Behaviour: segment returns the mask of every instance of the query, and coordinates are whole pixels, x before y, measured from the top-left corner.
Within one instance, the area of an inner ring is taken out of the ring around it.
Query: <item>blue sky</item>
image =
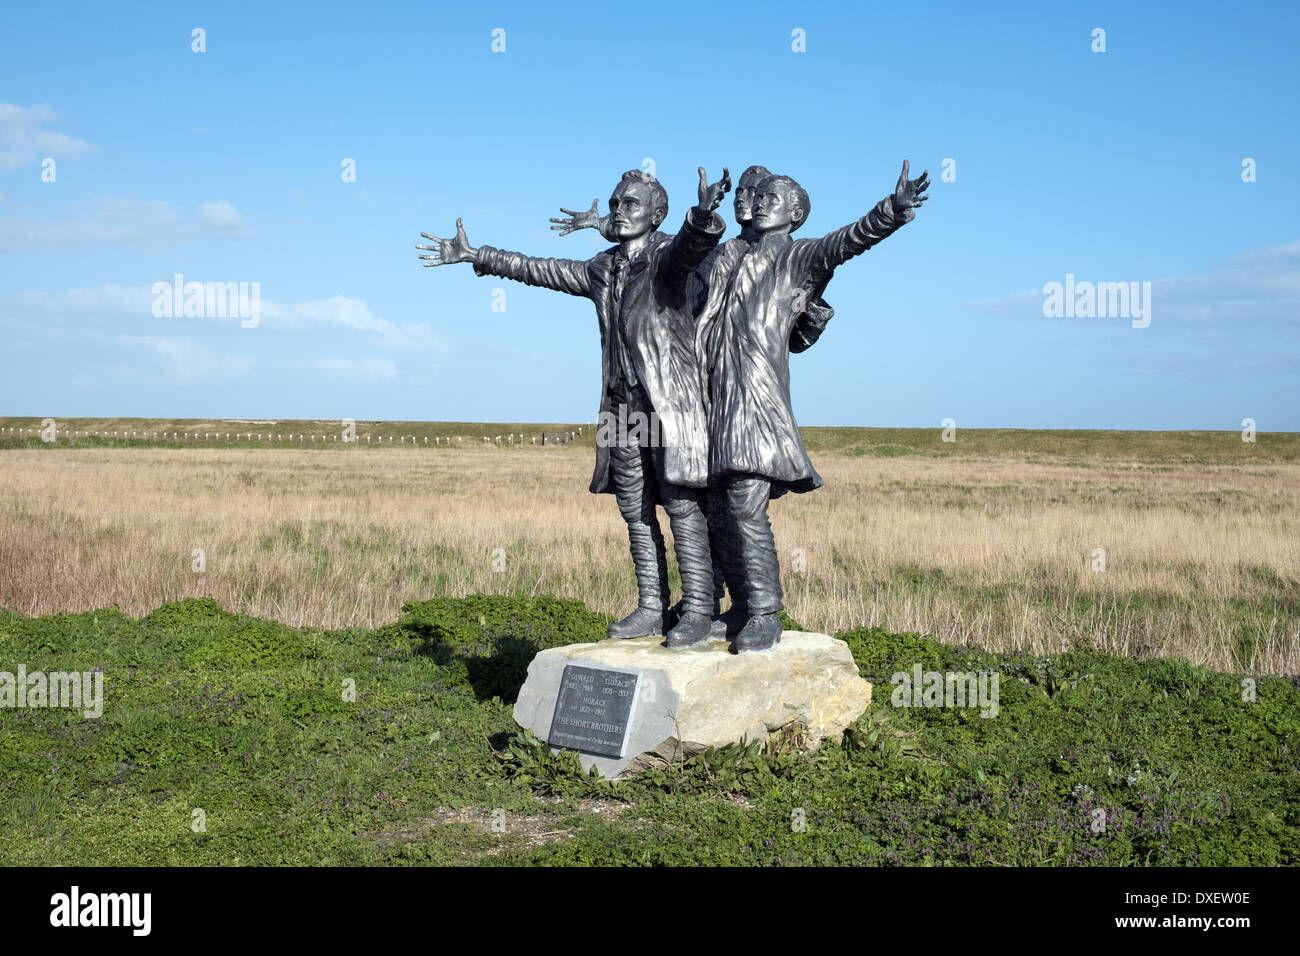
[[[776,4],[424,4],[29,4],[10,7],[0,42],[0,414],[536,421],[592,421],[599,403],[599,338],[590,302],[473,274],[471,267],[419,268],[419,232],[450,235],[459,214],[471,240],[540,255],[588,258],[606,244],[591,232],[559,238],[548,218],[608,196],[620,173],[650,160],[670,195],[669,232],[694,202],[699,164],[713,177],[757,162],[798,178],[813,198],[806,236],[852,222],[892,189],[903,158],[936,180],[915,222],[838,272],[826,295],[837,314],[816,347],[791,359],[795,413],[804,425],[973,426],[1238,429],[1247,416],[1263,431],[1300,431],[1300,151],[1296,4]],[[1042,287],[1070,273],[1080,282],[1151,282],[1151,325],[1136,329],[1126,317],[1044,317]],[[259,282],[261,321],[154,316],[152,286],[179,273],[188,281]],[[207,52],[192,51],[192,29],[203,28]],[[505,30],[505,52],[492,52],[493,29]],[[1105,52],[1093,52],[1093,29],[1105,29]],[[356,182],[343,182],[343,160],[355,160]],[[492,310],[495,288],[506,288],[505,311]],[[1245,159],[1255,160],[1256,182],[1242,182]],[[44,159],[54,159],[55,182],[42,182]],[[807,51],[794,52],[792,31],[803,30]]]

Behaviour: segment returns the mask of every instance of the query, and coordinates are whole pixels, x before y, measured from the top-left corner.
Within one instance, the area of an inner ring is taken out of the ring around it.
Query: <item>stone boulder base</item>
[[[862,679],[846,643],[823,634],[785,630],[780,642],[769,651],[733,654],[727,641],[713,640],[692,649],[669,651],[658,637],[569,645],[542,651],[533,659],[513,712],[515,721],[543,740],[548,740],[558,691],[565,666],[571,664],[639,673],[639,686],[628,728],[624,758],[578,754],[584,770],[594,765],[607,778],[623,776],[709,748],[755,739],[796,726],[801,727],[806,745],[812,750],[828,737],[836,738],[870,706],[871,684]]]

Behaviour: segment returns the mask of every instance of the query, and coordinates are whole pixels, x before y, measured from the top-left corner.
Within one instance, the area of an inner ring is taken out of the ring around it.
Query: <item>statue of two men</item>
[[[804,493],[822,485],[804,449],[789,401],[789,355],[814,343],[833,312],[820,297],[835,269],[907,223],[927,197],[928,175],[909,181],[906,161],[895,189],[860,220],[818,239],[792,239],[811,211],[807,193],[792,179],[751,166],[739,180],[735,205],[741,235],[719,246],[724,225],[715,211],[731,187],[729,172],[711,185],[701,167],[698,200],[674,237],[658,231],[667,214],[667,194],[654,177],[638,169],[624,174],[612,193],[606,218],[593,209],[555,222],[563,234],[590,226],[618,244],[587,260],[535,258],[486,246],[471,248],[459,218],[456,237],[446,240],[425,233],[428,266],[471,261],[477,275],[494,275],[589,298],[595,305],[602,342],[601,424],[638,415],[655,426],[632,437],[621,428],[613,441],[598,439],[592,493],[614,493],[627,527],[638,587],[638,607],[608,629],[616,639],[665,634],[667,648],[691,647],[718,633],[733,638],[737,653],[768,649],[780,641],[782,598],[778,560],[767,514],[768,500],[791,491]],[[676,615],[671,609],[664,541],[655,510],[660,504],[669,515],[683,591]],[[727,614],[719,614],[722,580],[732,600]]]

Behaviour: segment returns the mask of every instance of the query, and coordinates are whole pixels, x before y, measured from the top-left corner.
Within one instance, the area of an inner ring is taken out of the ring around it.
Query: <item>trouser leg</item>
[[[770,495],[770,482],[760,478],[734,478],[728,480],[726,488],[729,518],[735,525],[748,614],[752,616],[775,613],[783,608],[779,564],[767,512]]]
[[[648,457],[641,448],[616,446],[611,447],[610,467],[618,506],[628,528],[629,544],[638,586],[638,605],[660,613],[669,607],[668,574],[664,539],[655,510],[656,490]]]
[[[712,565],[713,589],[713,614],[721,612],[721,602],[726,592],[725,583],[725,576],[722,569],[718,552],[712,540],[712,532],[710,528],[710,558]]]
[[[682,584],[682,611],[711,616],[713,608],[714,580],[707,518],[705,512],[705,495],[703,490],[665,483],[659,485],[659,496],[669,516]]]
[[[744,609],[746,602],[743,566],[740,561],[739,532],[731,517],[725,485],[714,483],[708,487],[706,508],[709,527],[709,538],[714,568],[715,598],[721,599],[720,579],[724,582],[731,599],[731,606],[739,611]]]

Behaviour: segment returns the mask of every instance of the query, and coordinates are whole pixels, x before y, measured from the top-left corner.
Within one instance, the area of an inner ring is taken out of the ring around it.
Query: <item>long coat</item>
[[[890,196],[858,221],[818,239],[793,239],[787,234],[768,234],[756,244],[739,244],[719,251],[707,266],[707,289],[701,290],[696,339],[708,397],[710,476],[733,474],[764,477],[772,483],[772,496],[813,490],[823,484],[807,455],[791,408],[789,374],[791,331],[797,316],[807,307],[808,289],[819,290],[835,268],[888,236],[905,222],[894,213]]]
[[[694,341],[695,328],[686,292],[690,276],[716,245],[725,228],[721,218],[712,213],[707,227],[695,224],[693,209],[675,237],[655,230],[643,252],[628,264],[619,310],[615,311],[610,287],[611,271],[617,246],[586,260],[531,257],[486,246],[480,247],[474,264],[475,274],[499,276],[591,299],[596,307],[602,350],[601,423],[619,417],[612,400],[613,388],[621,374],[617,346],[623,340],[635,374],[657,419],[661,454],[654,455],[661,481],[691,487],[705,487],[708,476],[708,432]],[[598,440],[590,492],[612,493],[609,446]]]
[[[758,240],[758,235],[745,227],[740,235],[724,242],[711,252],[695,273],[689,287],[694,309],[700,328],[707,328],[711,322],[708,316],[716,317],[720,309],[726,286],[725,279],[719,283],[710,283],[709,278],[713,274],[729,275],[732,267]],[[795,353],[804,352],[816,343],[834,314],[834,309],[821,297],[831,276],[827,275],[809,284],[804,311],[796,316],[790,334],[790,352]],[[700,351],[700,336],[697,329],[697,351]],[[702,368],[707,368],[706,359],[701,355]]]

